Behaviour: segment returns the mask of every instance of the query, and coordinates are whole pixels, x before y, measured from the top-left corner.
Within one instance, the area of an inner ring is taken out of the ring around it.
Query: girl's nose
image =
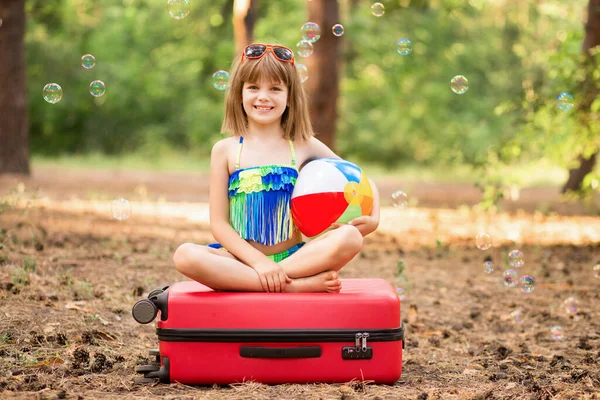
[[[260,91],[258,94],[258,99],[261,100],[268,100],[268,93],[265,91]]]

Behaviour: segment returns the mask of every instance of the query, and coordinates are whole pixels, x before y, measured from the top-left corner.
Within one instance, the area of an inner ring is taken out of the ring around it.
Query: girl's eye
[[[273,87],[272,90],[280,91],[281,89],[277,87]]]
[[[250,86],[249,85],[248,89],[254,90],[258,88],[255,86]]]

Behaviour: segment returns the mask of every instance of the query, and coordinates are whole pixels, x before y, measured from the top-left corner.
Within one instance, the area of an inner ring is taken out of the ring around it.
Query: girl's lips
[[[269,111],[273,109],[274,109],[274,107],[262,106],[254,106],[254,108],[260,111]]]

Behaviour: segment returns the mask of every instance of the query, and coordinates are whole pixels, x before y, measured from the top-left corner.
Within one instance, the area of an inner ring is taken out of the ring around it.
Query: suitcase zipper
[[[311,329],[281,329],[259,330],[229,329],[179,329],[157,328],[156,333],[159,340],[173,342],[300,342],[354,342],[357,351],[367,348],[367,340],[372,342],[404,340],[404,323],[400,328],[371,330],[367,332],[362,331],[357,333],[358,329],[331,330]]]

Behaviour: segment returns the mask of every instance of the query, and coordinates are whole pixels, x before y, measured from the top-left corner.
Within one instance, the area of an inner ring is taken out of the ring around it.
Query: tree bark
[[[2,22],[0,30],[0,173],[11,173],[30,174],[29,158],[28,125],[28,107],[26,93],[26,69],[24,39],[25,25],[25,0],[5,0],[0,3],[0,18]]]
[[[233,21],[236,52],[236,56],[241,53],[246,45],[252,43],[254,38],[254,28],[257,17],[258,0],[235,0],[233,8],[234,10]]]
[[[302,63],[307,66],[309,78],[304,84],[309,96],[309,110],[314,130],[317,134],[318,139],[335,151],[335,141],[337,110],[337,101],[339,93],[339,75],[340,49],[343,36],[338,38],[332,34],[332,26],[340,22],[339,17],[339,8],[337,0],[314,0],[307,3],[309,20],[318,24],[321,29],[321,37],[317,42],[313,43],[314,51],[310,57],[303,59],[299,58],[296,63]]]
[[[586,120],[583,125],[587,125],[587,118],[594,118],[590,109],[591,105],[598,95],[598,91],[593,76],[594,69],[597,68],[597,64],[590,50],[595,47],[600,45],[600,0],[589,0],[588,9],[588,20],[585,26],[585,35],[582,47],[585,56],[586,78],[582,86],[582,96],[579,109],[584,113]],[[580,190],[585,176],[594,170],[598,153],[597,151],[588,157],[579,156],[579,167],[569,170],[569,177],[562,189],[562,193]]]

